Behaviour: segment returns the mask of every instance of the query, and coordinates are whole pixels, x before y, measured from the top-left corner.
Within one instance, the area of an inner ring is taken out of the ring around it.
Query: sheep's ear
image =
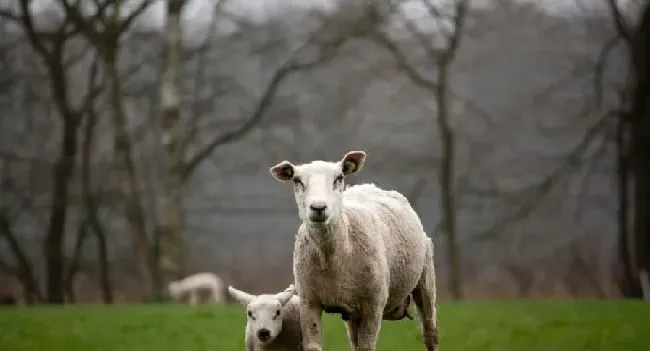
[[[288,302],[295,294],[296,293],[295,288],[292,283],[288,288],[281,292],[276,294],[276,297],[280,302],[282,306],[286,305]]]
[[[241,303],[243,304],[247,304],[253,299],[254,295],[252,295],[243,291],[233,288],[235,287],[229,286],[228,289],[229,294],[236,300]]]
[[[344,156],[341,162],[342,167],[342,171],[345,175],[349,175],[358,172],[363,166],[367,154],[363,151],[350,151]]]
[[[290,162],[285,160],[270,168],[270,172],[274,178],[280,181],[284,182],[293,179],[294,175],[294,165]]]

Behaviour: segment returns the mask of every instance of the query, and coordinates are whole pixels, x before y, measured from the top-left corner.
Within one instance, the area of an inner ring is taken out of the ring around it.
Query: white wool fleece
[[[420,219],[406,198],[400,192],[384,190],[373,184],[363,184],[344,188],[345,177],[360,171],[367,155],[362,151],[350,151],[338,162],[315,161],[306,164],[294,165],[288,161],[281,162],[269,170],[278,181],[292,181],[299,216],[302,221],[294,244],[294,280],[301,299],[300,313],[305,351],[322,351],[321,312],[326,311],[343,311],[350,317],[346,324],[349,341],[353,351],[374,351],[382,319],[403,307],[411,293],[420,315],[425,346],[428,351],[438,351],[437,324],[435,306],[435,273],[433,263],[433,246],[423,229]]]

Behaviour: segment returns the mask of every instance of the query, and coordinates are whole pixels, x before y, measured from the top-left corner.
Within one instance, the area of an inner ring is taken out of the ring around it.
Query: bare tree
[[[86,218],[89,228],[94,234],[97,245],[97,255],[99,267],[99,283],[102,293],[102,298],[105,303],[109,304],[113,302],[113,292],[108,254],[108,247],[106,230],[99,218],[98,212],[100,204],[101,197],[97,195],[100,191],[91,188],[91,157],[93,149],[93,143],[95,140],[95,131],[99,116],[96,112],[94,106],[90,108],[84,129],[84,137],[82,146],[81,169],[81,176],[83,200],[86,213]]]
[[[67,15],[78,30],[97,50],[107,78],[109,99],[112,110],[113,138],[116,166],[122,180],[122,195],[125,202],[125,214],[130,226],[132,239],[139,275],[146,287],[152,287],[152,276],[153,264],[150,253],[145,221],[145,215],[142,207],[141,196],[133,156],[133,147],[128,133],[127,122],[122,90],[122,82],[119,71],[119,42],[121,37],[129,28],[135,19],[150,5],[150,1],[144,1],[128,14],[123,11],[123,0],[106,0],[98,3],[92,16],[85,16],[80,2],[73,3],[68,0],[59,0]]]
[[[0,271],[15,277],[22,283],[23,287],[25,300],[29,303],[45,300],[37,282],[32,265],[25,251],[24,251],[12,229],[12,225],[5,209],[0,209],[0,235],[6,240],[13,255],[14,265],[0,258]]]
[[[77,149],[78,129],[89,102],[93,100],[97,93],[96,87],[89,86],[87,92],[79,106],[72,106],[69,86],[66,74],[66,69],[71,63],[69,55],[65,56],[65,50],[68,40],[77,34],[77,30],[70,27],[69,17],[65,17],[55,30],[47,32],[43,32],[36,29],[31,10],[31,0],[19,0],[19,16],[9,12],[2,12],[3,18],[12,20],[19,24],[25,32],[30,44],[45,65],[48,73],[51,92],[63,126],[60,147],[60,153],[54,167],[53,177],[54,183],[50,206],[49,225],[46,235],[45,246],[47,281],[47,300],[51,303],[64,303],[64,262],[63,245],[67,215],[69,183],[74,171]]]
[[[650,69],[649,71],[650,50],[648,43],[650,36],[650,7],[647,3],[643,5],[638,24],[631,24],[629,19],[624,16],[616,1],[608,0],[612,20],[619,36],[627,46],[631,71],[628,77],[628,83],[621,95],[620,109],[615,113],[618,117],[617,147],[618,151],[618,181],[619,209],[618,220],[619,224],[618,257],[619,286],[624,297],[643,298],[643,292],[640,272],[650,270],[650,158],[645,151],[650,145],[650,106],[646,98],[650,92]],[[605,45],[598,70],[603,70],[610,48]]]
[[[450,68],[461,42],[468,4],[466,0],[455,1],[453,11],[443,10],[429,0],[422,0],[421,3],[427,11],[429,20],[443,23],[450,22],[447,26],[440,26],[440,35],[444,37],[442,44],[436,42],[432,33],[426,33],[406,17],[399,18],[407,31],[426,53],[426,58],[435,65],[436,77],[432,79],[431,74],[423,73],[409,58],[398,44],[387,32],[378,31],[370,36],[375,42],[389,51],[395,59],[398,69],[402,71],[411,82],[433,95],[437,104],[435,119],[441,142],[441,160],[438,176],[439,185],[441,192],[440,202],[443,213],[443,229],[447,244],[447,256],[450,269],[449,284],[452,296],[456,299],[463,299],[462,285],[461,256],[457,238],[455,187],[455,142],[454,133],[449,122],[449,108],[450,100],[449,83]],[[393,8],[392,14],[396,14],[399,10]]]
[[[183,160],[180,99],[178,85],[178,76],[181,64],[180,53],[182,49],[181,40],[181,12],[186,0],[169,0],[167,4],[167,11],[163,45],[163,70],[161,84],[162,127],[162,140],[165,151],[164,157],[165,165],[163,192],[163,209],[159,219],[157,234],[159,242],[158,267],[164,287],[169,281],[180,279],[184,272],[182,256],[182,212]]]

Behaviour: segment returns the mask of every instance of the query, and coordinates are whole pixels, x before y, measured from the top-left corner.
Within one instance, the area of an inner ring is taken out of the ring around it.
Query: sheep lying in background
[[[192,305],[196,305],[199,301],[199,292],[202,290],[208,291],[211,301],[215,303],[222,303],[225,301],[224,290],[224,285],[220,277],[212,273],[206,272],[204,273],[197,273],[189,276],[179,281],[173,281],[168,284],[168,288],[169,296],[174,300],[178,301],[182,299],[185,294],[189,294],[189,303]]]
[[[229,286],[228,290],[231,296],[245,306],[248,318],[246,328],[245,341],[247,351],[302,351],[302,345],[299,312],[299,298],[296,294],[293,284],[282,292],[274,294],[253,295]]]
[[[433,262],[433,245],[424,231],[420,219],[404,196],[398,192],[382,190],[373,184],[363,184],[344,188],[344,178],[362,169],[367,154],[362,151],[349,152],[338,162],[315,161],[300,165],[294,165],[288,161],[281,162],[270,169],[271,174],[281,182],[292,181],[301,224],[295,240],[293,264],[294,280],[301,302],[300,315],[305,351],[322,351],[321,313],[335,311],[348,316],[346,323],[348,338],[353,351],[375,351],[382,318],[394,316],[394,311],[406,310],[411,294],[419,312],[424,343],[428,351],[438,350],[438,339],[436,309],[435,274]]]

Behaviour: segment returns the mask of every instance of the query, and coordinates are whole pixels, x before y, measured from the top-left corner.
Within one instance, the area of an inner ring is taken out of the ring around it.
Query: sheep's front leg
[[[383,311],[378,309],[363,314],[361,319],[358,321],[357,338],[357,345],[354,351],[374,351],[376,348],[377,341],[381,326]]]
[[[358,346],[358,327],[359,325],[357,320],[352,319],[347,321],[346,322],[346,329],[349,342],[352,350],[356,350]]]
[[[322,351],[322,329],[321,324],[322,308],[318,306],[310,304],[306,302],[301,302],[300,307],[300,321],[303,338],[303,351]]]

